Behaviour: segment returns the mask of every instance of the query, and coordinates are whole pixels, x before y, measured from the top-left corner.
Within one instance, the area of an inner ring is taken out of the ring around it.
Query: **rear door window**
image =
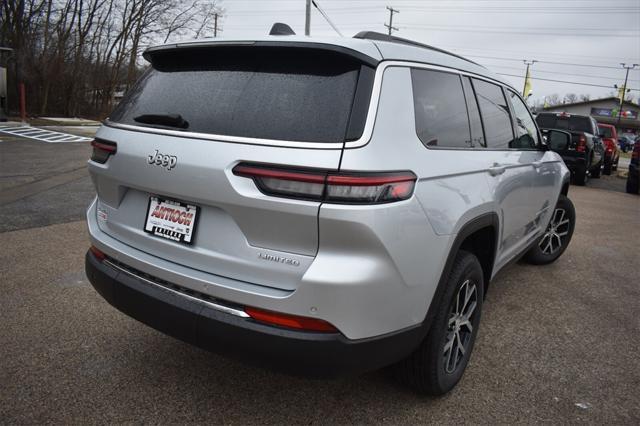
[[[538,132],[534,120],[526,106],[519,96],[510,90],[508,92],[511,103],[513,107],[516,124],[516,137],[511,147],[518,149],[536,149],[538,145]]]
[[[476,96],[470,78],[465,76],[466,77],[462,77],[463,84],[467,106],[472,142],[474,147],[486,146],[485,141],[483,128]]]
[[[463,148],[470,148],[474,146],[471,137],[467,109],[460,76],[456,74],[438,71],[421,69],[411,69],[413,90],[415,119],[417,135],[426,147]]]
[[[473,79],[473,83],[477,97],[485,132],[487,147],[497,149],[506,149],[510,148],[514,139],[512,124],[508,104],[501,87],[483,80]]]
[[[154,59],[154,65],[140,80],[110,117],[110,121],[139,126],[170,128],[162,125],[142,123],[135,118],[145,115],[180,115],[188,124],[184,131],[219,135],[306,142],[343,142],[345,138],[360,69],[362,64],[350,56],[316,49],[252,47],[214,48],[167,52]]]

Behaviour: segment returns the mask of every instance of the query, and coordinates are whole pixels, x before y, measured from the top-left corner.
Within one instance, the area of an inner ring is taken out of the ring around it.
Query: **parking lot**
[[[312,380],[273,373],[219,357],[158,333],[113,309],[93,289],[84,276],[84,255],[89,245],[83,214],[94,192],[84,166],[91,150],[88,143],[53,144],[0,134],[0,272],[3,293],[0,299],[0,415],[1,423],[136,423],[317,424],[372,423],[405,424],[427,423],[528,423],[533,422],[639,424],[640,410],[640,197],[624,193],[624,180],[610,175],[589,182],[586,187],[571,186],[569,194],[576,206],[577,224],[571,245],[559,261],[543,268],[516,262],[498,275],[488,294],[478,339],[470,364],[460,385],[443,398],[420,397],[396,384],[384,371],[333,380]]]

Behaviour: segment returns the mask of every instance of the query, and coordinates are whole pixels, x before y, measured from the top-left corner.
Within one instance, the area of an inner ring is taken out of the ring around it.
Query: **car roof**
[[[475,74],[497,81],[507,86],[512,87],[509,83],[484,67],[460,56],[431,46],[424,45],[408,40],[391,37],[380,39],[384,34],[368,32],[359,34],[355,37],[364,35],[368,37],[351,38],[347,37],[311,37],[296,35],[287,35],[267,36],[247,38],[211,38],[165,44],[148,48],[143,55],[147,59],[156,52],[180,48],[199,47],[211,47],[229,45],[258,45],[315,44],[319,46],[333,46],[354,51],[376,63],[383,61],[406,61],[445,67]]]

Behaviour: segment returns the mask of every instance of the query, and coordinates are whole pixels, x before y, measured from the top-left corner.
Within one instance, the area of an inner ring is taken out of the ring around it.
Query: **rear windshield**
[[[538,114],[536,120],[540,128],[545,128],[558,129],[590,133],[592,132],[590,120],[588,117],[578,116],[560,116],[553,114]]]
[[[110,121],[140,126],[167,128],[167,123],[140,123],[140,115],[180,115],[185,122],[178,130],[219,135],[308,142],[344,142],[361,65],[356,59],[346,55],[317,49],[257,47],[218,47],[214,48],[158,53],[153,59],[153,68],[148,70],[111,115]]]
[[[613,133],[611,128],[602,126],[599,126],[599,130],[603,137],[610,138],[614,137],[613,136]]]

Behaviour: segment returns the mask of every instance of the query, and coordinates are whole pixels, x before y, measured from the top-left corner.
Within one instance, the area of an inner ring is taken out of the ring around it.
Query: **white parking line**
[[[12,127],[4,127],[0,126],[0,133],[12,135],[42,141],[49,143],[85,142],[91,141],[91,138],[84,137],[56,131],[45,130],[38,128],[28,126]]]

